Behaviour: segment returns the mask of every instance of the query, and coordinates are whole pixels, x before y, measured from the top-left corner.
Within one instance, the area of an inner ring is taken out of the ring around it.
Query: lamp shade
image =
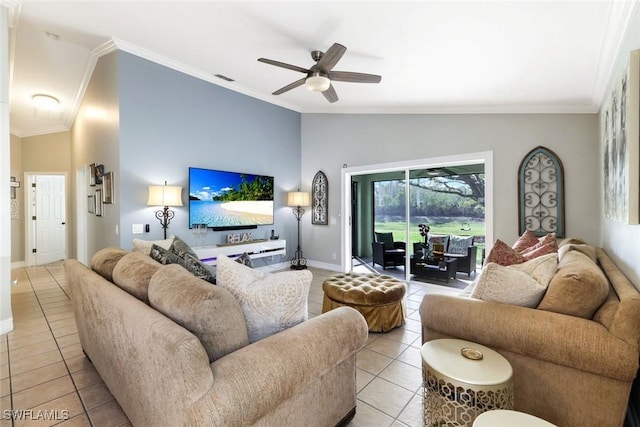
[[[182,186],[153,185],[149,185],[149,192],[147,205],[152,206],[183,206],[181,196],[182,190]]]
[[[287,205],[291,207],[304,206],[310,206],[310,192],[301,192],[297,191],[295,192],[288,192],[288,200]]]

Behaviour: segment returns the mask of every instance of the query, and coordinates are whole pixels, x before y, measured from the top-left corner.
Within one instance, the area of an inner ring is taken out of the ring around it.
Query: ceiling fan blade
[[[346,51],[346,47],[338,43],[334,43],[323,55],[314,67],[319,71],[328,72],[334,67],[344,54]]]
[[[303,78],[298,80],[285,86],[278,90],[274,92],[273,91],[273,95],[279,95],[304,84],[306,79],[306,77]]]
[[[358,83],[379,83],[382,77],[380,75],[376,75],[363,73],[340,71],[331,71],[329,74],[329,78],[333,81],[349,82]]]
[[[258,61],[261,62],[272,65],[287,69],[304,73],[308,73],[310,70],[297,66],[265,58],[259,58]]]
[[[328,89],[322,92],[322,93],[325,97],[330,103],[334,103],[338,101],[338,97],[333,85],[330,85]]]

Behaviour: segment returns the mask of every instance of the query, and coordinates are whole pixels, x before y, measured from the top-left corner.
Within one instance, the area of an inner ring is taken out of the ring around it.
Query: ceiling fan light
[[[322,92],[326,91],[330,87],[331,83],[330,79],[328,77],[320,75],[314,75],[308,77],[305,82],[306,88],[311,91]]]

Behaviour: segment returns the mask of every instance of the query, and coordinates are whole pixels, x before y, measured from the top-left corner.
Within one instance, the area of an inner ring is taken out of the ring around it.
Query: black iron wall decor
[[[557,237],[565,237],[565,219],[564,174],[562,162],[554,152],[547,148],[539,146],[529,152],[524,158],[519,166],[518,177],[519,212],[519,233],[521,234],[528,229],[538,236],[542,236],[548,233],[556,233]]]
[[[312,187],[312,224],[324,225],[328,225],[328,180],[326,176],[322,171],[318,171],[314,177]]]

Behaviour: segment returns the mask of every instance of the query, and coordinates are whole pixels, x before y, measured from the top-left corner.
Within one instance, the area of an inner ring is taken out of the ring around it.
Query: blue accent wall
[[[176,214],[169,227],[168,234],[175,234],[192,244],[199,244],[188,228],[188,170],[189,166],[274,176],[275,196],[275,214],[274,225],[246,231],[251,232],[254,238],[267,238],[272,229],[288,240],[290,254],[294,251],[295,229],[294,218],[286,204],[286,192],[299,188],[301,173],[301,119],[299,113],[270,104],[187,75],[124,52],[119,52],[120,171],[118,200],[120,204],[120,243],[123,248],[130,248],[133,237],[151,240],[163,238],[159,221],[154,216],[155,208],[146,206],[148,184],[183,185],[183,207],[175,207]],[[208,232],[205,244],[221,243],[228,232]],[[131,224],[150,224],[152,232],[139,235],[131,235]]]

